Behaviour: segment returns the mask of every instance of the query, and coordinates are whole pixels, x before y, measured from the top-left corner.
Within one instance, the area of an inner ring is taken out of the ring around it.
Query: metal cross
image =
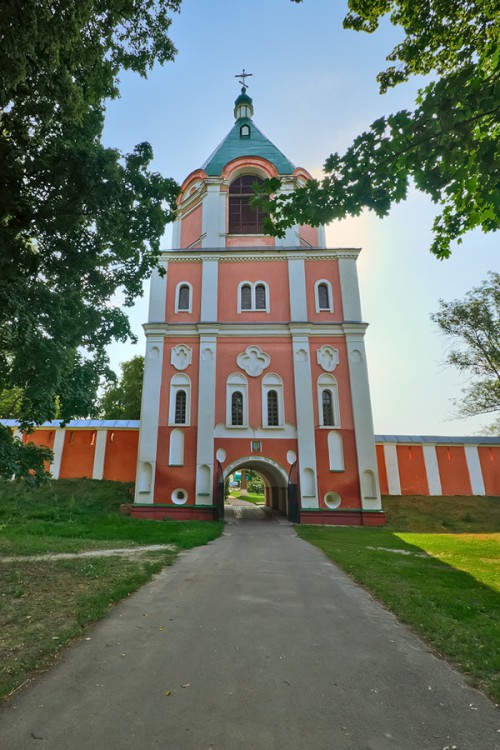
[[[248,84],[245,83],[245,78],[249,77],[254,75],[251,73],[246,73],[244,68],[243,70],[244,71],[240,74],[235,75],[235,77],[242,80],[239,81],[244,88],[248,88]]]

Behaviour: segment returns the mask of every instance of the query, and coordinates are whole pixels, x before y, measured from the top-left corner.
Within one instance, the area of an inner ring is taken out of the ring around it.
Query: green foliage
[[[38,486],[50,478],[50,473],[44,466],[53,459],[53,452],[45,446],[37,446],[31,440],[24,444],[19,438],[15,438],[10,428],[0,424],[0,478],[22,480],[26,486],[33,488]]]
[[[118,383],[107,382],[100,404],[100,416],[104,419],[140,419],[143,376],[144,370],[144,356],[136,356],[120,365],[122,373]]]
[[[463,398],[456,404],[458,416],[466,417],[500,410],[500,274],[491,272],[482,286],[471,290],[464,299],[447,302],[440,300],[440,310],[431,316],[432,320],[437,323],[441,331],[457,345],[450,349],[446,361],[463,372],[471,373],[476,379],[463,390]]]
[[[380,216],[386,216],[392,205],[405,199],[411,181],[443,209],[434,222],[434,239],[430,249],[439,258],[449,257],[453,240],[460,243],[463,233],[478,227],[487,232],[498,229],[500,222],[500,202],[498,166],[498,142],[500,131],[500,58],[498,6],[494,0],[473,0],[464,3],[433,0],[424,3],[411,0],[349,0],[350,11],[344,20],[344,28],[373,33],[383,16],[389,14],[391,22],[404,30],[404,39],[386,58],[395,64],[376,76],[382,93],[414,75],[434,75],[435,79],[420,90],[414,111],[403,110],[377,120],[355,140],[343,155],[333,154],[324,162],[326,177],[320,181],[314,179],[292,193],[272,195],[280,188],[279,179],[269,180],[262,187],[261,203],[270,216],[266,222],[266,230],[281,237],[293,223],[318,225],[359,213],[366,207]]]
[[[134,70],[144,77],[155,61],[163,63],[173,58],[175,50],[167,35],[171,20],[168,14],[179,10],[181,0],[57,0],[6,0],[0,7],[0,225],[0,390],[18,388],[23,393],[18,413],[23,426],[53,418],[59,405],[61,419],[94,414],[99,378],[109,373],[105,348],[112,339],[124,340],[131,334],[128,321],[120,303],[109,303],[116,294],[127,307],[140,292],[142,282],[155,265],[165,224],[172,219],[178,188],[175,182],[148,170],[153,154],[149,143],[138,144],[129,155],[103,146],[100,141],[104,120],[105,99],[118,96],[118,76],[120,69]]]
[[[20,415],[20,411],[23,395],[21,388],[15,387],[10,389],[5,389],[0,392],[0,419],[17,419]]]

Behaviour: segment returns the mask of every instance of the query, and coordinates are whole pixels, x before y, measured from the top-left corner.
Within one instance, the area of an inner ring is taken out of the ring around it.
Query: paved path
[[[299,539],[286,523],[245,520],[232,512],[224,536],[208,545],[182,554],[174,565],[120,605],[89,632],[90,639],[67,651],[56,668],[16,695],[0,710],[0,747],[4,750],[156,750],[446,750],[500,750],[500,716],[491,702],[467,686],[464,680],[323,556],[321,552]]]

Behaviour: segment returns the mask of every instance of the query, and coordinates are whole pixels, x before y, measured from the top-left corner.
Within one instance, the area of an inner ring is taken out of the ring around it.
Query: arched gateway
[[[214,519],[220,516],[220,488],[224,478],[237,468],[255,469],[264,479],[268,504],[297,522],[383,524],[364,344],[366,324],[362,321],[356,271],[357,248],[327,248],[323,227],[295,225],[280,240],[263,234],[264,213],[252,204],[253,187],[269,177],[279,177],[284,193],[300,186],[311,177],[303,168],[297,168],[262,134],[253,121],[253,104],[244,87],[235,102],[235,123],[227,136],[202,167],[191,173],[182,184],[173,232],[173,249],[162,253],[160,262],[165,273],[152,276],[147,341],[134,514],[155,517]]]

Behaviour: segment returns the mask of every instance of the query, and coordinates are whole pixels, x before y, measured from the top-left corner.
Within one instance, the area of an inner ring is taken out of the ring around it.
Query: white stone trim
[[[193,289],[192,284],[188,281],[181,281],[176,285],[175,294],[175,313],[192,313],[193,295]],[[186,308],[180,309],[179,307],[179,303],[180,289],[186,285],[189,289],[189,304],[187,310]]]
[[[362,489],[362,508],[369,510],[381,510],[381,502],[378,478],[378,471],[371,404],[364,341],[364,331],[355,328],[346,333],[346,340],[353,415],[357,458],[360,485]],[[362,477],[367,476],[366,472],[370,472],[370,476],[374,476],[375,493],[365,494],[365,484]]]
[[[229,427],[224,424],[216,424],[214,431],[214,438],[245,438],[251,440],[288,439],[297,439],[297,431],[295,425],[285,423],[283,427],[273,428],[251,428],[250,426],[244,427]]]
[[[261,248],[249,247],[223,247],[219,245],[205,250],[196,249],[196,253],[185,254],[185,249],[179,249],[162,252],[160,256],[161,261],[170,262],[199,262],[205,259],[212,259],[222,262],[245,262],[257,260],[262,261],[312,260],[339,259],[356,260],[360,252],[360,248],[310,248],[306,250],[302,247],[284,248],[265,246]]]
[[[344,320],[357,322],[362,320],[360,297],[356,265],[356,259],[351,257],[347,258],[341,257],[338,262],[341,290],[343,312]]]
[[[102,480],[104,475],[104,467],[106,450],[107,430],[96,430],[96,439],[94,457],[92,479]]]
[[[283,487],[287,487],[288,483],[288,473],[276,461],[257,454],[251,454],[251,455],[238,459],[227,466],[223,471],[223,476],[225,480],[240,467],[244,467],[249,464],[257,463],[262,464],[264,468],[268,468],[278,473],[281,477],[284,483]]]
[[[154,489],[156,462],[160,393],[162,373],[164,341],[163,336],[156,336],[148,333],[147,338],[145,360],[138,453],[137,473],[134,503],[152,504],[154,500]]]
[[[202,322],[212,322],[217,321],[218,317],[217,303],[218,297],[218,263],[213,261],[203,260],[202,265],[201,309],[200,318]]]
[[[62,428],[63,429],[56,429],[55,432],[53,448],[53,460],[50,467],[50,471],[54,479],[59,479],[63,453],[66,429]]]
[[[220,243],[220,233],[225,231],[225,226],[220,227],[220,220],[221,216],[220,207],[220,184],[214,184],[206,183],[206,192],[202,200],[202,233],[204,236],[202,240],[202,248],[217,248]]]
[[[429,495],[442,496],[442,487],[440,478],[439,467],[437,459],[436,449],[434,445],[423,445],[423,454],[429,491]]]
[[[319,502],[317,486],[317,476],[315,442],[314,425],[314,415],[312,391],[312,379],[310,363],[309,342],[307,336],[294,335],[292,339],[294,378],[294,385],[297,421],[298,456],[301,485],[301,508],[319,508]],[[312,471],[313,474],[306,477],[305,471]],[[308,488],[306,493],[303,488]]]
[[[149,298],[148,321],[151,323],[165,321],[166,303],[167,273],[168,263],[161,264],[165,271],[165,275],[161,276],[159,270],[155,268],[152,273],[150,281],[150,293]]]
[[[196,465],[196,493],[195,504],[210,504],[212,500],[212,491],[214,471],[214,436],[215,414],[216,366],[216,351],[217,343],[215,335],[200,335],[200,344],[198,403],[198,419]],[[205,477],[205,467],[209,472],[208,481]],[[207,483],[209,487],[209,496],[205,491]]]
[[[305,280],[305,268],[304,259],[294,258],[288,260],[289,291],[290,297],[290,315],[291,321],[302,321],[306,322],[308,320],[307,307],[306,287]]]
[[[396,446],[391,444],[384,444],[384,453],[388,483],[388,490],[390,495],[401,495],[401,487]]]
[[[325,429],[340,428],[341,426],[340,410],[338,390],[338,384],[336,379],[333,375],[324,373],[318,377],[317,382],[318,416],[318,423],[320,427]],[[329,391],[331,394],[334,423],[330,425],[326,425],[324,422],[323,403],[323,391]]]
[[[168,425],[174,427],[186,427],[190,426],[191,407],[191,380],[187,374],[183,373],[177,373],[170,379],[169,396],[169,414]],[[186,415],[185,422],[181,423],[175,421],[176,401],[177,395],[180,391],[184,391],[186,395]]]
[[[268,430],[275,429],[283,429],[285,423],[283,383],[282,379],[277,373],[267,373],[262,379],[261,389],[262,409],[262,428]],[[269,392],[274,390],[277,394],[278,406],[278,425],[268,425],[268,405],[267,401]]]
[[[314,286],[315,306],[316,313],[327,312],[334,313],[334,305],[332,285],[330,281],[326,279],[320,279],[315,282]],[[326,285],[328,293],[328,299],[329,305],[325,308],[320,308],[319,298],[319,294],[318,289],[320,285]]]
[[[246,377],[240,373],[231,373],[228,377],[226,383],[226,428],[233,430],[244,429],[248,427],[248,382]],[[232,425],[232,395],[236,392],[241,392],[243,400],[243,425]]]
[[[270,313],[270,297],[269,286],[267,282],[263,280],[259,280],[254,282],[248,281],[241,281],[238,286],[237,293],[237,313],[242,314],[254,312]],[[251,308],[247,308],[243,309],[241,303],[241,291],[243,286],[249,286],[251,291]],[[260,285],[265,287],[265,308],[256,308],[256,287]]]
[[[477,447],[468,445],[464,446],[466,459],[471,485],[472,491],[474,495],[484,495],[486,494],[481,466],[478,453]]]

